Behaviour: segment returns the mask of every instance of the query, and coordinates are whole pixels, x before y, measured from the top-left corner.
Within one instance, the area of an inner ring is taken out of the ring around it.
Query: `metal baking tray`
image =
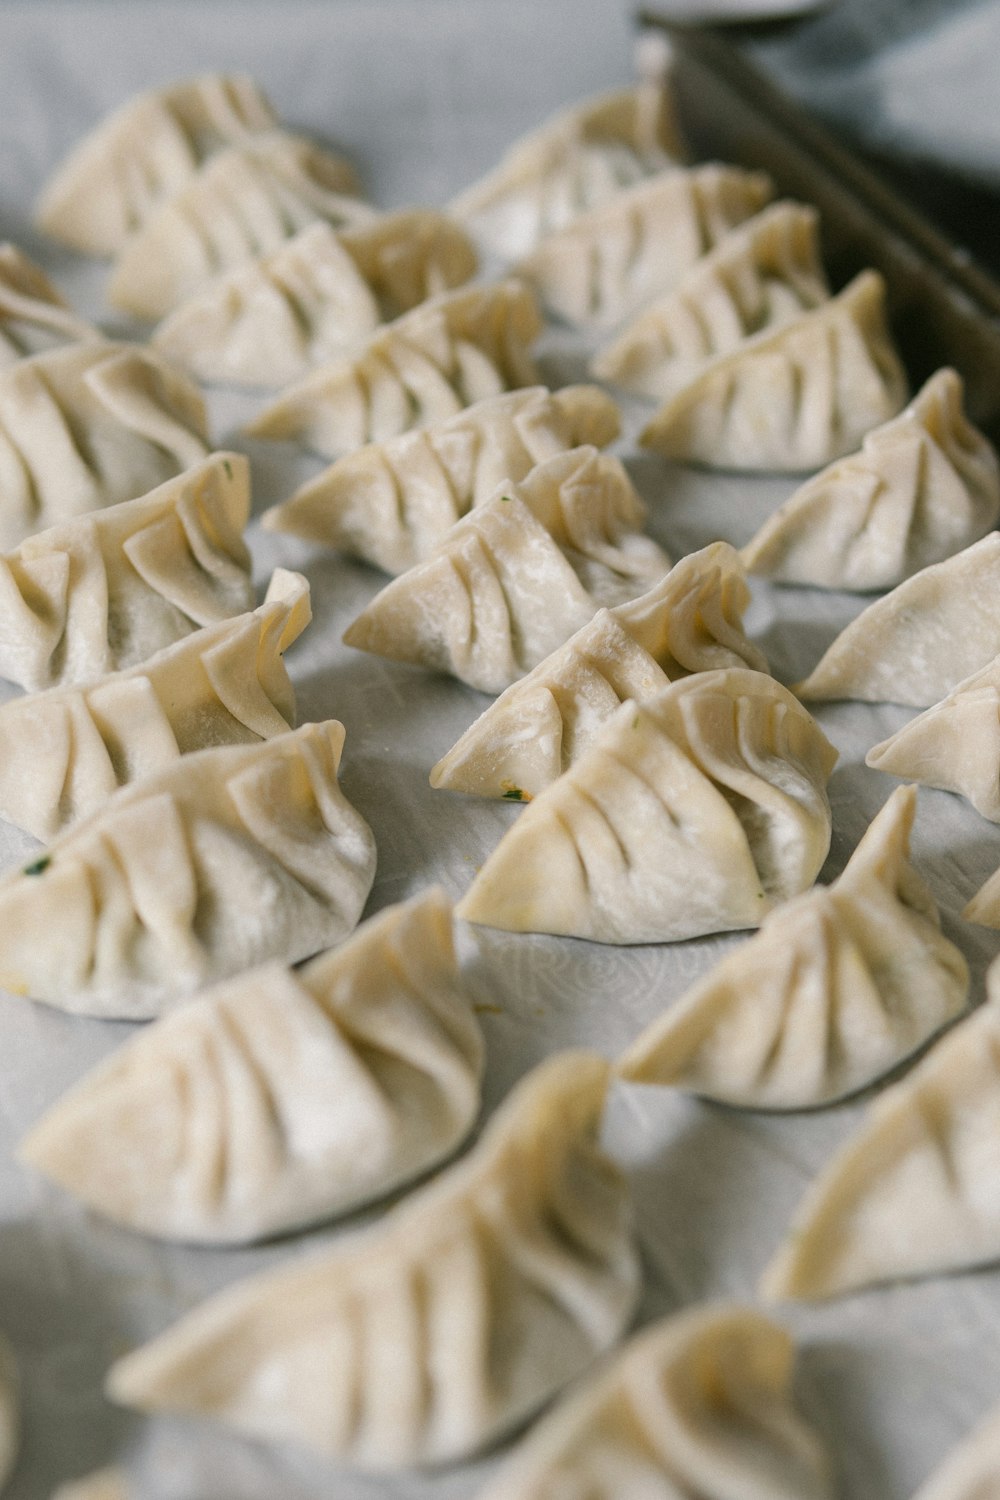
[[[696,159],[716,158],[769,171],[782,194],[810,202],[820,210],[823,253],[835,283],[841,284],[864,266],[876,267],[886,278],[892,325],[913,380],[922,380],[943,364],[952,363],[964,377],[970,414],[997,439],[1000,434],[1000,284],[974,262],[966,248],[949,237],[759,69],[724,32],[673,25],[651,9],[640,12],[640,24],[668,35],[673,57],[670,81],[681,131]]]

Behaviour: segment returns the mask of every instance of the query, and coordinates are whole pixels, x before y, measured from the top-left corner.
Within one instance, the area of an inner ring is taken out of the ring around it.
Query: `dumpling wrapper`
[[[494,497],[455,524],[429,558],[398,577],[374,597],[343,635],[346,645],[446,673],[482,691],[498,693],[532,669],[590,619],[601,606],[637,596],[670,568],[669,560],[656,543],[640,532],[646,512],[620,461],[581,447],[537,465],[519,485],[501,485]]]
[[[490,705],[431,771],[431,784],[437,788],[524,802],[540,793],[593,745],[601,730],[623,701],[650,698],[674,680],[695,672],[743,665],[766,672],[766,659],[743,635],[742,618],[750,597],[737,552],[725,542],[717,542],[679,561],[647,594],[609,610],[601,610],[565,643]]]
[[[297,1442],[352,1468],[385,1471],[455,1461],[480,1449],[517,1424],[618,1340],[631,1315],[641,1287],[627,1184],[598,1144],[609,1066],[592,1052],[558,1053],[516,1086],[469,1155],[368,1230],[222,1292],[110,1370],[107,1389],[113,1400],[148,1411],[201,1413],[258,1440]]]
[[[206,410],[198,387],[155,353],[127,344],[90,340],[36,354],[0,371],[0,548],[11,549],[32,535],[95,510],[138,497],[204,459],[209,451]]]
[[[483,1043],[470,998],[462,987],[454,951],[450,905],[438,890],[378,914],[339,948],[322,954],[295,972],[277,961],[217,985],[133,1037],[52,1107],[21,1144],[20,1158],[112,1221],[156,1238],[211,1244],[244,1243],[347,1212],[398,1187],[450,1155],[471,1128],[479,1109]]]
[[[1000,655],[1000,534],[993,532],[949,559],[923,569],[863,610],[834,640],[811,674],[793,689],[805,701],[848,699],[869,702],[890,702],[918,708],[930,707]]]
[[[623,703],[588,751],[524,810],[481,869],[455,912],[466,920],[511,931],[546,932],[617,944],[676,941],[720,931],[756,927],[771,908],[811,886],[830,847],[831,821],[825,786],[838,754],[793,695],[765,674],[733,668],[689,676],[642,703]]]
[[[951,791],[966,797],[984,818],[1000,823],[1000,657],[955,687],[944,699],[921,714],[888,739],[874,746],[865,759],[867,766],[930,787]]]
[[[334,720],[253,744],[201,750],[113,794],[102,809],[60,836],[41,857],[0,881],[0,986],[77,1014],[137,1020],[150,1018],[198,988],[275,957],[293,963],[341,940],[357,925],[375,873],[375,846],[370,828],[341,792],[337,777],[345,729]]]
[[[962,915],[965,920],[995,930],[1000,930],[1000,869],[993,873],[971,899],[963,910]]]
[[[569,226],[544,238],[531,254],[515,263],[514,272],[535,288],[545,307],[572,325],[600,328],[612,327],[676,285],[683,275],[735,227],[758,212],[774,193],[767,174],[711,163],[688,169],[670,168],[615,195],[610,201],[574,219]]]
[[[512,280],[450,292],[432,299],[381,329],[352,357],[323,366],[289,388],[245,427],[249,437],[293,441],[332,460],[369,442],[383,442],[418,427],[445,420],[473,404],[506,391],[539,384],[539,373],[527,350],[542,331],[542,318],[532,292],[520,282]]]
[[[109,672],[133,666],[200,627],[252,610],[251,559],[242,537],[250,509],[249,464],[244,455],[219,452],[143,496],[65,522],[30,537],[15,550],[0,556],[0,675],[30,691],[90,683]]]
[[[138,94],[114,112],[78,143],[45,185],[35,210],[39,229],[82,253],[105,257],[116,253],[159,205],[174,194],[195,174],[202,161],[222,147],[276,126],[276,114],[257,83],[245,75],[207,74]]]
[[[630,1340],[600,1371],[544,1417],[480,1494],[477,1500],[551,1500],[585,1496],[587,1500],[833,1500],[830,1464],[818,1436],[797,1412],[793,1399],[794,1348],[788,1333],[751,1308],[710,1304],[659,1321]]]
[[[994,1407],[959,1444],[914,1496],[912,1500],[987,1500],[1000,1492],[1000,1408]]]
[[[791,1234],[767,1269],[761,1289],[765,1299],[821,1300],[880,1283],[947,1273],[987,1264],[1000,1258],[1000,1160],[996,1144],[1000,1134],[1000,974],[995,963],[987,975],[988,1000],[937,1044],[909,1075],[875,1100],[864,1123],[811,1185],[793,1222]]]
[[[314,366],[343,355],[369,338],[382,322],[399,316],[425,300],[467,282],[477,269],[477,257],[470,240],[456,223],[428,209],[381,215],[357,228],[338,231],[322,220],[311,225],[270,253],[220,276],[175,309],[156,329],[151,344],[202,381],[272,389],[301,377]]]
[[[1000,513],[1000,465],[992,445],[964,416],[962,380],[954,370],[944,368],[931,377],[903,414],[866,435],[860,452],[840,460],[803,485],[766,523],[741,553],[748,571],[779,582],[858,591],[892,588],[921,569],[942,561],[978,540],[995,526]]]
[[[830,293],[820,259],[817,210],[794,202],[782,201],[767,207],[735,228],[685,273],[674,289],[650,304],[590,364],[593,375],[633,393],[664,401],[695,375],[704,362],[735,350],[749,337],[780,327],[829,299]]]
[[[710,362],[661,407],[640,436],[640,443],[671,459],[746,472],[797,472],[815,469],[853,451],[870,429],[898,414],[908,400],[906,375],[892,341],[884,310],[885,284],[878,272],[864,271],[835,298],[777,329],[758,334],[733,351]]]
[[[347,161],[290,132],[275,129],[221,150],[204,162],[185,184],[151,214],[120,249],[106,292],[110,305],[139,319],[158,321],[222,273],[275,249],[318,218],[342,229],[375,218],[375,211],[357,196],[357,178]]]
[[[276,569],[263,602],[256,610],[196,631],[133,668],[113,672],[82,688],[57,688],[0,704],[0,816],[46,842],[103,806],[116,789],[162,769],[186,753],[225,744],[254,743],[295,727],[295,695],[282,657],[310,621],[309,585],[303,575]]]
[[[563,111],[517,141],[494,169],[451,202],[449,212],[468,227],[491,252],[510,259],[528,253],[544,234],[563,228],[579,214],[608,201],[631,184],[679,160],[684,155],[667,90],[658,78],[619,92],[602,95]]]
[[[866,832],[840,877],[829,887],[810,891],[767,915],[758,934],[728,956],[633,1043],[618,1064],[618,1073],[629,1082],[679,1087],[722,1102],[750,1108],[800,1109],[824,1105],[873,1083],[920,1047],[964,1008],[969,988],[968,967],[959,949],[942,935],[934,896],[909,862],[909,838],[916,809],[916,788],[898,788]]]
[[[95,341],[103,337],[99,330],[71,310],[60,293],[42,269],[10,242],[0,245],[0,371],[24,358],[62,344]]]
[[[360,558],[397,575],[427,557],[450,529],[469,510],[489,500],[502,483],[519,483],[537,464],[579,445],[605,446],[620,434],[620,412],[615,402],[596,387],[580,385],[552,392],[540,385],[484,399],[445,420],[380,443],[371,443],[341,458],[283,502],[264,513],[261,524],[268,530],[287,531]]]

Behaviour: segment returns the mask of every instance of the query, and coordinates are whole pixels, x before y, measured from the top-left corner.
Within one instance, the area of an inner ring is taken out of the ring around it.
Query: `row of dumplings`
[[[6,675],[34,693],[5,707],[5,814],[55,844],[9,883],[5,987],[94,1015],[152,1016],[178,996],[268,957],[291,963],[343,938],[357,922],[375,870],[371,834],[336,785],[343,731],[336,723],[292,732],[294,699],[282,656],[309,621],[306,580],[278,570],[263,604],[254,611],[243,531],[249,512],[249,468],[239,454],[208,455],[203,402],[195,388],[154,352],[112,345],[70,311],[42,272],[9,246],[2,257],[8,491]],[[181,1014],[175,1065],[158,1072],[170,1034],[151,1033],[153,1068],[168,1086],[157,1109],[127,1105],[135,1064],[118,1057],[118,1107],[110,1075],[64,1103],[36,1137],[36,1162],[58,1180],[71,1116],[154,1126],[103,1208],[137,1227],[210,1240],[252,1238],[355,1206],[426,1170],[460,1142],[478,1113],[482,1039],[467,997],[457,992],[447,910],[435,899],[370,927],[355,947],[324,954],[300,975],[278,965]],[[129,107],[80,150],[44,197],[42,223],[60,233],[71,219],[80,249],[110,251],[117,225],[129,234],[112,287],[112,300],[148,314],[174,275],[170,238],[231,193],[238,207],[212,251],[212,270],[285,238],[297,224],[289,171],[317,165],[298,143],[249,133],[269,123],[256,92],[237,81],[208,80]],[[270,299],[279,327],[271,342],[245,330],[270,379],[355,341],[383,318],[465,278],[476,265],[470,242],[441,216],[411,213],[351,242],[314,223],[277,267],[294,300]],[[111,179],[127,201],[101,205],[107,159],[138,141],[147,158]],[[187,1119],[193,1091],[224,1088],[224,1137],[213,1134],[202,1111]],[[504,333],[504,299],[467,302],[472,324]],[[76,1158],[93,1184],[108,1139],[98,1127]],[[487,358],[458,338],[459,354],[472,350],[469,378],[492,390]],[[221,1148],[232,1170],[213,1193],[211,1161]],[[277,365],[271,355],[303,327],[309,335]],[[310,1053],[311,1087],[287,1062]],[[464,315],[462,305],[440,323],[449,339]],[[191,1055],[193,1019],[212,1022]],[[139,1207],[165,1193],[148,1223]],[[202,274],[187,258],[184,290]],[[136,266],[153,280],[134,292]],[[315,195],[301,218],[316,219]]]
[[[482,1492],[482,1500],[540,1500],[553,1494],[586,1493],[598,1500],[627,1500],[669,1483],[671,1494],[774,1500],[828,1500],[834,1493],[827,1459],[818,1435],[795,1407],[792,1388],[794,1351],[786,1334],[754,1310],[712,1304],[664,1321],[633,1339],[619,1355],[541,1422],[519,1452]],[[974,1500],[996,1482],[1000,1416],[990,1413],[920,1490],[913,1500]],[[112,1468],[60,1489],[52,1500],[127,1500],[131,1492],[124,1474]]]
[[[257,1438],[295,1441],[341,1463],[377,1472],[468,1457],[515,1425],[622,1337],[634,1310],[641,1280],[626,1183],[598,1142],[609,1067],[592,1053],[572,1052],[551,1057],[516,1088],[470,1153],[375,1226],[218,1295],[110,1371],[111,1396],[143,1410],[200,1413]],[[239,1008],[236,985],[221,986],[136,1038],[71,1095],[63,1119],[35,1132],[26,1153],[111,1217],[149,1233],[198,1239],[244,1236],[255,1199],[264,1163],[273,1206],[287,1210],[294,1175],[273,1150],[275,1102],[293,1143],[312,1137],[313,1162],[299,1154],[297,1193],[306,1172],[345,1183],[360,1161],[339,1142],[315,1140],[322,1111],[278,1091],[255,1116],[250,1100],[279,1080],[269,1060],[288,1043],[303,1005],[375,1074],[375,1103],[360,1074],[341,1083],[338,1104],[354,1103],[353,1145],[368,1137],[398,1151],[403,1139],[426,1141],[427,1091],[438,1094],[437,1148],[468,1130],[479,1051],[454,974],[446,904],[427,896],[375,919],[338,954],[308,965],[296,979],[264,970],[248,978],[252,1006]],[[761,1464],[780,1494],[832,1494],[828,1464],[814,1444],[788,1441],[790,1352],[787,1338],[755,1312],[706,1308],[646,1331],[596,1379],[543,1422],[486,1494],[544,1494],[564,1466],[578,1463],[597,1494],[619,1497],[652,1473],[711,1495],[744,1494]],[[953,1265],[969,1248],[970,1205],[957,1195],[991,1149],[980,1106],[995,1112],[996,971],[989,1004],[878,1104],[869,1137],[838,1160],[803,1233],[773,1261],[763,1284],[767,1297],[827,1294],[877,1277]],[[205,1093],[200,1073],[226,1072],[240,1109],[224,1138],[194,1140],[182,1102]],[[372,976],[389,948],[410,976],[409,995],[396,994],[390,1040],[413,1049],[388,1052]],[[956,1463],[952,1483],[974,1459],[976,1476],[996,1475],[999,1454],[995,1420]],[[995,1254],[996,1217],[985,1195],[976,1250]],[[682,1435],[692,1420],[716,1435],[695,1461]],[[635,1381],[647,1394],[633,1420],[614,1419]],[[117,1126],[138,1148],[126,1163],[108,1132]],[[930,1166],[939,1150],[956,1167],[950,1179]],[[418,1134],[392,1131],[389,1104]],[[405,1032],[422,1005],[424,1034]],[[432,962],[420,928],[436,932]],[[906,1239],[890,1231],[902,1221],[911,1227]]]
[[[580,845],[595,834],[602,858],[583,861],[590,937],[639,942],[752,924],[813,884],[829,844],[830,744],[741,632],[747,587],[738,556],[723,542],[675,567],[642,531],[644,513],[623,466],[598,450],[618,434],[615,406],[593,387],[547,393],[527,352],[542,323],[523,281],[445,293],[475,269],[464,244],[431,225],[427,238],[457,270],[386,272],[410,231],[299,229],[289,211],[279,245],[237,233],[237,258],[271,256],[228,274],[161,325],[155,343],[205,376],[243,379],[240,349],[259,350],[258,304],[272,317],[267,372],[328,360],[334,345],[311,310],[340,302],[363,314],[344,339],[355,351],[307,377],[256,419],[255,434],[299,439],[337,461],[266,524],[306,533],[401,573],[349,631],[354,643],[447,670],[499,699],[499,738],[512,748],[522,714],[540,766],[463,756],[497,796],[536,800],[459,908],[471,919],[534,927],[545,896],[575,917],[581,906]],[[541,1069],[514,1094],[470,1156],[361,1241],[229,1293],[115,1368],[111,1390],[140,1407],[205,1408],[261,1436],[295,1436],[360,1466],[389,1467],[468,1454],[520,1419],[625,1330],[639,1285],[624,1185],[595,1141],[609,1070],[595,1058],[570,1054]],[[247,741],[288,722],[281,654],[309,613],[301,581],[280,573],[258,611],[246,591],[231,623],[191,612],[191,569],[220,574],[200,501],[164,511],[162,489],[121,564],[116,511],[87,520],[79,548],[109,581],[133,648],[94,666],[96,648],[71,649],[75,552],[46,545],[12,564],[12,588],[53,575],[52,552],[69,556],[58,644],[23,650],[51,694],[10,706],[51,727],[60,824],[100,806],[112,784],[145,777],[115,799],[116,818],[81,823],[7,888],[13,929],[71,911],[63,951],[37,958],[29,941],[4,956],[8,985],[98,1014],[154,1014],[170,997],[261,960],[218,884],[199,911],[198,898],[234,828],[263,848],[255,907],[279,875],[284,960],[340,940],[356,924],[374,869],[370,835],[336,789],[340,727],[312,726],[264,745],[209,751],[148,777],[160,724],[149,721],[149,758],[122,730],[169,680],[205,683],[216,717],[243,718]],[[112,1216],[152,1233],[200,1239],[253,1238],[377,1196],[450,1154],[477,1111],[482,1042],[467,999],[458,994],[447,909],[434,896],[390,913],[296,975],[284,967],[233,980],[139,1036],[55,1110],[24,1147],[28,1158]],[[705,271],[705,252],[764,205],[770,189],[758,178],[717,167],[687,174],[665,161],[662,117],[641,92],[566,120],[522,151],[493,184],[526,179],[554,240],[522,253],[516,269],[558,312],[616,319],[654,291],[664,224],[677,225],[672,274]],[[663,451],[733,463],[763,367],[779,371],[780,448],[801,468],[838,456],[904,403],[905,382],[885,335],[879,283],[871,277],[777,333],[752,326],[744,370],[722,352],[679,417],[653,419],[649,440]],[[835,888],[801,897],[838,952],[851,951],[878,1006],[908,1002],[891,1036],[821,1064],[805,1087],[829,1099],[883,1073],[960,1009],[968,986],[962,958],[938,933],[933,902],[906,860],[913,794],[895,797]],[[725,1379],[725,1340],[736,1340],[732,1378],[788,1367],[780,1336],[754,1314],[699,1314],[687,1330],[664,1329],[653,1376],[635,1351],[621,1368],[669,1393],[675,1362],[719,1361],[701,1387],[710,1407]],[[794,1047],[764,1076],[743,1044],[719,1059],[702,1029],[673,1074],[720,1095],[805,1101]],[[296,1157],[276,1138],[257,1069],[293,1042],[298,1028],[322,1041],[314,1092],[285,1100]],[[612,1383],[539,1432],[507,1494],[535,1493],[618,1393]],[[188,619],[215,632],[188,636],[137,673],[152,646],[130,571],[175,603],[173,570]],[[829,1493],[824,1461],[798,1427],[765,1458],[794,1493]],[[222,1078],[232,1080],[224,1139],[199,1140],[185,1130],[178,1103]],[[645,894],[652,833],[621,837],[621,815],[666,826],[675,885]],[[655,1456],[674,1484],[720,1486],[710,1452],[685,1469],[684,1443],[664,1443]],[[390,1325],[410,1361],[402,1390],[370,1380]],[[150,116],[180,133],[219,146],[190,100]],[[289,1399],[280,1411],[255,1382],[263,1325],[267,1359],[282,1363]],[[373,334],[404,280],[442,296]],[[123,1128],[143,1133],[137,1168],[107,1162],[106,1141]],[[744,261],[795,228],[776,208],[764,230],[743,231]],[[898,942],[927,973],[925,994],[884,969]],[[637,1078],[670,1048],[657,1036],[637,1044],[621,1071]],[[184,321],[195,334],[208,327],[224,365],[168,339]],[[232,454],[204,461],[199,477],[224,492],[243,461]],[[133,215],[128,226],[162,298],[155,246]],[[370,977],[382,964],[406,984],[380,1007]],[[335,1388],[314,1378],[333,1346],[344,1353]],[[95,920],[94,888],[116,914],[114,942]],[[774,436],[738,461],[750,467],[773,465]],[[145,1120],[150,1072],[164,1080],[155,1121]],[[598,753],[600,796],[573,776]],[[724,978],[694,1018],[735,999]],[[252,675],[235,644],[237,635],[260,646]],[[396,1028],[390,1075],[383,1073],[383,1027]],[[335,1095],[344,1111],[324,1125],[316,1104]],[[220,1185],[210,1161],[229,1150],[232,1176]],[[760,1374],[770,1399],[784,1400],[783,1376]],[[153,828],[164,863],[143,876]],[[434,772],[443,787],[462,758],[453,751]],[[306,338],[282,340],[289,305]],[[601,213],[612,226],[610,251],[592,230]],[[663,167],[662,178],[618,192],[632,177]],[[413,645],[414,623],[432,615],[430,638]],[[191,473],[167,490],[201,497]],[[181,566],[162,557],[179,530]],[[739,1452],[737,1475],[752,1473],[753,1451]],[[53,820],[51,791],[31,815]],[[565,854],[546,835],[573,829]],[[788,936],[757,940],[786,956]],[[500,634],[482,630],[488,599]]]
[[[55,988],[73,1007],[118,1014],[125,992],[135,1015],[159,1010],[164,997],[247,965],[263,938],[263,955],[295,960],[340,939],[356,924],[375,870],[372,835],[336,786],[343,731],[336,723],[292,734],[294,699],[282,655],[309,620],[308,584],[296,575],[277,572],[264,604],[254,611],[243,530],[249,514],[249,472],[242,455],[209,455],[204,406],[196,387],[155,351],[111,344],[69,310],[47,278],[11,246],[0,257],[2,341],[3,545],[19,549],[6,559],[5,675],[39,694],[7,705],[7,814],[45,839],[103,807],[111,790],[138,781],[141,794],[77,851],[47,853],[26,867],[45,895],[14,928],[28,953],[49,949]],[[133,103],[82,147],[50,186],[39,213],[43,226],[89,252],[119,254],[110,299],[143,316],[154,299],[194,285],[235,253],[269,246],[320,217],[340,226],[375,218],[347,192],[357,185],[348,165],[277,129],[271,108],[248,80],[208,79]],[[430,228],[402,217],[388,233],[358,248],[387,271],[387,295],[421,274],[423,254],[432,291],[468,272],[464,238],[457,229],[438,255]],[[7,987],[45,996],[47,984],[12,951],[4,974]],[[16,1449],[15,1380],[5,1360],[4,1473]],[[183,270],[173,261],[177,227],[195,225],[209,215],[213,232],[181,246]],[[247,875],[264,919],[248,926],[237,902],[247,901]],[[218,211],[229,193],[241,204],[224,224]],[[397,246],[423,230],[423,242],[405,257]],[[461,270],[438,272],[438,264],[457,253]],[[336,241],[325,254],[353,264]],[[61,948],[47,939],[75,927]],[[195,751],[178,776],[176,756]],[[46,906],[52,927],[40,940]]]

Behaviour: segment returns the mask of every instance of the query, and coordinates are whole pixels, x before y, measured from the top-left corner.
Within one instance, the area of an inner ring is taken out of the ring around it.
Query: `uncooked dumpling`
[[[478,1500],[702,1500],[833,1500],[830,1465],[818,1437],[794,1407],[792,1386],[794,1347],[786,1332],[751,1308],[711,1304],[661,1320],[632,1339],[612,1361],[543,1419],[481,1493]]]
[[[515,272],[535,287],[546,307],[570,324],[609,328],[677,285],[684,274],[738,224],[757,214],[773,193],[768,176],[712,163],[685,170],[671,168],[618,194],[607,203],[575,219],[568,227],[545,238],[530,255],[515,264]]]
[[[30,691],[90,683],[112,671],[133,666],[201,626],[213,624],[253,608],[249,554],[242,538],[250,508],[249,465],[244,455],[219,453],[140,498],[72,519],[27,539],[14,551],[0,557],[0,675]]]
[[[293,963],[343,939],[357,924],[374,876],[375,852],[372,831],[339,790],[337,776],[344,737],[343,725],[331,720],[253,744],[197,751],[109,797],[103,808],[59,837],[42,856],[0,882],[0,986],[72,1012],[110,1018],[147,1019],[202,986],[274,957]]]
[[[295,695],[282,657],[310,621],[309,586],[304,576],[277,569],[264,602],[257,610],[199,629],[135,667],[114,672],[82,688],[64,688],[13,699],[0,706],[0,816],[47,842],[75,821],[100,809],[113,791],[167,766],[182,754],[223,744],[254,743],[295,727]]]
[[[862,272],[839,296],[773,331],[757,335],[731,353],[715,359],[663,405],[642,434],[639,441],[668,458],[741,471],[795,472],[815,469],[855,449],[869,430],[895,416],[907,402],[906,376],[891,339],[884,312],[885,283],[875,271]]]
[[[828,300],[830,293],[819,256],[817,211],[805,205],[783,200],[765,209],[731,231],[687,271],[674,290],[647,306],[591,364],[595,376],[637,394],[664,401],[694,376],[705,361],[733,351],[749,337],[780,326]]]
[[[865,762],[874,769],[935,788],[951,791],[966,797],[983,817],[1000,823],[1000,657],[955,687],[943,700],[922,713],[888,739],[872,747]]]
[[[19,1148],[22,1159],[113,1221],[154,1237],[206,1243],[242,1243],[343,1213],[392,1190],[450,1155],[472,1126],[479,1108],[483,1043],[470,998],[461,985],[454,952],[450,906],[438,891],[375,916],[347,942],[295,971],[275,962],[220,984],[133,1037],[51,1109]]]
[[[112,1368],[107,1386],[113,1399],[149,1411],[182,1411],[210,1416],[256,1439],[296,1441],[351,1467],[387,1471],[462,1459],[517,1424],[618,1340],[631,1315],[641,1286],[626,1183],[597,1143],[609,1066],[593,1053],[569,1051],[542,1064],[513,1091],[470,1155],[368,1230],[227,1290]]]
[[[801,487],[768,521],[742,552],[748,571],[782,582],[852,590],[890,589],[921,569],[948,558],[993,529],[1000,514],[1000,465],[991,443],[970,424],[963,411],[961,379],[954,370],[942,369],[931,378],[903,414],[868,434],[859,453],[840,460]]]
[[[742,634],[742,616],[750,598],[737,553],[727,543],[717,542],[679,561],[647,594],[609,610],[603,610],[530,673],[508,688],[473,724],[430,773],[432,786],[515,801],[530,801],[586,751],[623,700],[651,698],[671,681],[698,671],[744,665],[766,672],[766,659]]]
[[[473,275],[478,263],[472,244],[458,225],[427,209],[382,215],[356,228],[337,231],[327,222],[315,222],[271,253],[222,275],[180,305],[155,331],[152,345],[203,381],[276,388],[363,343],[382,322],[399,316],[426,299],[460,285]]]
[[[522,283],[513,280],[444,294],[411,311],[373,335],[356,355],[321,368],[294,384],[250,423],[246,430],[251,437],[294,441],[331,459],[369,442],[381,442],[418,427],[445,420],[473,404],[508,390],[539,384],[539,374],[527,350],[542,331],[542,320],[533,295]]]
[[[140,94],[115,111],[77,145],[48,182],[37,204],[37,223],[44,232],[86,254],[114,255],[160,203],[174,195],[195,173],[202,162],[222,146],[243,140],[254,132],[271,129],[276,123],[274,111],[256,83],[244,75],[207,74]]]
[[[209,450],[205,408],[198,387],[155,353],[135,346],[93,340],[43,352],[0,371],[0,548],[14,548],[27,537],[71,518],[142,495],[205,457]]]
[[[994,1407],[959,1444],[914,1496],[912,1500],[992,1500],[1000,1491],[1000,1408]]]
[[[515,143],[496,168],[450,203],[449,211],[472,230],[487,248],[500,256],[512,258],[528,253],[543,235],[561,229],[578,215],[609,200],[624,188],[678,160],[683,153],[671,111],[669,94],[658,79],[620,92],[604,95],[564,111]]]
[[[734,668],[688,676],[645,702],[623,704],[588,751],[520,814],[455,910],[466,920],[513,931],[547,932],[611,943],[665,942],[758,925],[770,908],[811,886],[828,852],[831,824],[825,787],[837,755],[815,722],[787,690],[762,673]]]
[[[102,337],[98,329],[73,313],[46,274],[14,245],[4,242],[0,247],[0,370],[24,358],[57,345],[96,340]]]
[[[605,446],[620,434],[620,415],[616,404],[595,386],[570,386],[554,393],[540,385],[481,400],[448,419],[380,443],[370,443],[339,460],[261,518],[265,528],[299,535],[368,561],[396,575],[427,557],[448,531],[467,511],[491,498],[500,484],[521,482],[535,465],[579,445]]]
[[[966,679],[991,663],[1000,653],[1000,534],[995,532],[943,562],[929,566],[871,604],[838,635],[810,675],[793,690],[806,701],[840,699],[894,703],[923,708],[936,703]]]
[[[680,1087],[714,1099],[751,1108],[810,1108],[859,1090],[891,1070],[963,1009],[968,991],[968,968],[959,950],[942,935],[934,897],[909,862],[909,836],[916,808],[916,789],[899,787],[869,828],[839,879],[829,888],[816,888],[765,917],[760,933],[732,953],[631,1045],[618,1066],[627,1081]]]
[[[356,178],[349,164],[306,139],[279,129],[248,138],[213,155],[173,196],[152,212],[119,253],[107,290],[109,303],[128,314],[151,321],[160,319],[223,272],[273,250],[319,218],[339,228],[359,224],[375,216],[375,211],[355,196]]]
[[[500,692],[533,668],[591,618],[600,607],[635,597],[669,569],[669,560],[656,543],[640,532],[646,512],[621,463],[588,447],[564,453],[535,467],[519,486],[502,485],[494,497],[455,525],[427,560],[410,569],[379,592],[345,632],[345,643],[380,655],[445,672],[484,692]]]
[[[767,1271],[762,1290],[769,1299],[819,1300],[878,1283],[961,1270],[1000,1259],[1000,1064],[1000,976],[995,964],[987,976],[988,1001],[942,1040],[910,1074],[874,1101],[865,1123],[812,1184],[795,1219],[792,1232]]]

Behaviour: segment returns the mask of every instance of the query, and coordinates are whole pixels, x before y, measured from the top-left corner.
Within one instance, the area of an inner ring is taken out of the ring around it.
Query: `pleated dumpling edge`
[[[257,1439],[297,1442],[355,1469],[389,1471],[465,1458],[513,1427],[617,1341],[633,1314],[641,1282],[627,1182],[598,1144],[609,1066],[593,1052],[570,1051],[549,1058],[519,1083],[490,1122],[472,1152],[369,1229],[224,1291],[111,1369],[107,1386],[112,1399],[144,1410],[202,1413]]]
[[[195,751],[132,786],[122,787],[99,810],[59,837],[42,856],[0,881],[0,982],[9,992],[44,1001],[71,1012],[109,1018],[148,1019],[201,986],[277,955],[294,962],[344,938],[358,922],[374,876],[376,854],[371,828],[344,795],[337,781],[345,729],[331,720],[256,743]]]
[[[942,934],[935,900],[909,860],[909,839],[916,809],[916,788],[897,788],[869,827],[840,877],[831,886],[815,888],[766,915],[760,932],[730,954],[634,1041],[618,1064],[619,1075],[631,1082],[678,1087],[743,1108],[796,1109],[820,1107],[871,1084],[913,1053],[963,1009],[969,989],[969,970],[961,951]]]
[[[479,1110],[483,1045],[470,994],[461,979],[454,950],[450,904],[437,889],[373,916],[339,947],[321,954],[296,971],[277,961],[222,982],[134,1036],[53,1106],[20,1145],[20,1158],[112,1221],[157,1238],[209,1244],[238,1244],[338,1215],[382,1196],[448,1157],[470,1129]]]
[[[787,690],[766,674],[732,667],[684,678],[641,703],[624,702],[585,754],[526,808],[479,872],[456,911],[463,919],[508,930],[547,932],[613,943],[663,942],[758,925],[771,906],[805,890],[817,876],[829,848],[831,821],[825,786],[838,755],[810,715]]]

